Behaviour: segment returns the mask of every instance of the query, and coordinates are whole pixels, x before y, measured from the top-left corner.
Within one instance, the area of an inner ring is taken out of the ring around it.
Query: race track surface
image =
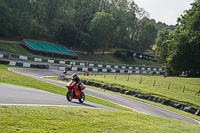
[[[108,109],[114,109],[109,107],[108,107],[86,101],[83,103],[82,104],[77,101],[79,100],[73,100],[72,102],[68,102],[65,96],[52,93],[40,90],[39,90],[28,88],[18,86],[3,84],[0,83],[0,105],[24,105],[43,106],[58,106],[77,107],[91,108]]]

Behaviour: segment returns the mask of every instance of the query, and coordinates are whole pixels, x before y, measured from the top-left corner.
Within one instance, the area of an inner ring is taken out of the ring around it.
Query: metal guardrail
[[[113,73],[128,74],[136,74],[151,75],[164,75],[165,73],[164,71],[148,70],[133,70],[123,69],[119,69],[103,68],[95,68],[89,67],[91,68],[85,67],[81,67],[81,66],[79,67],[70,67],[72,68],[66,67],[59,67],[58,69],[61,71],[78,71],[91,72],[98,73],[96,72],[109,73]]]
[[[55,63],[65,65],[71,65],[72,70],[77,71],[75,70],[85,71],[110,72],[128,73],[133,73],[140,74],[142,70],[142,74],[151,74],[155,72],[155,73],[159,74],[164,72],[165,70],[165,69],[161,67],[145,66],[136,66],[126,65],[122,66],[116,65],[111,65],[106,63],[102,64],[97,64],[89,62],[79,62],[72,60],[66,61],[49,59],[45,58],[32,57],[28,56],[21,55],[8,53],[2,53],[1,55],[0,53],[0,58],[12,58],[17,59],[34,61],[39,62]],[[64,70],[67,68],[63,67],[60,67],[59,70]]]
[[[45,69],[49,69],[49,65],[37,64],[25,63],[13,61],[4,60],[0,60],[0,64],[3,64],[13,66],[25,67],[30,68],[34,68]]]

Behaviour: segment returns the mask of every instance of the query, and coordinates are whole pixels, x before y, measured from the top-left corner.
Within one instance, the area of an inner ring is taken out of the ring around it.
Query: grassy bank
[[[125,62],[117,59],[112,55],[114,54],[107,54],[101,55],[103,54],[97,54],[88,56],[85,54],[78,54],[78,60],[90,61],[101,62],[107,62],[111,63],[126,64],[138,65],[155,66],[161,66],[161,64],[146,60],[139,59],[135,59],[135,62]],[[53,59],[54,58],[42,56],[36,55],[34,55],[29,51],[19,44],[2,43],[0,43],[0,51],[9,52],[23,55],[32,56],[36,56],[42,58],[49,58]]]
[[[27,55],[32,55],[33,56],[31,53],[19,44],[15,44],[5,43],[0,43],[0,51],[9,52],[18,54]]]
[[[78,54],[79,60],[95,61],[98,62],[107,62],[112,63],[125,64],[138,65],[153,66],[163,66],[159,63],[158,63],[151,61],[141,59],[135,58],[135,61],[133,62],[125,62],[117,59],[112,55],[114,54],[104,54],[106,55],[97,54],[88,56],[85,54]]]
[[[88,76],[80,76],[81,80],[86,80],[93,81],[121,88],[138,92],[162,98],[170,100],[190,106],[200,109],[200,97],[197,95],[195,95],[199,89],[200,87],[200,79],[198,78],[169,77],[165,78],[162,76],[147,76],[143,75],[143,76],[132,75],[128,77],[128,75],[123,75],[119,76],[119,74],[116,78],[116,75],[92,75]],[[139,83],[141,80],[141,84]]]
[[[124,62],[120,61],[113,57],[112,54],[106,54],[102,55],[102,54],[89,55],[89,56],[85,54],[78,54],[79,60],[85,60],[90,61],[103,62],[118,63],[122,64],[126,62]]]
[[[190,132],[195,133],[199,132],[200,128],[199,125],[191,123],[185,122],[164,118],[146,115],[133,112],[108,110],[94,109],[67,108],[65,107],[45,107],[15,106],[0,106],[0,118],[1,116],[0,122],[1,126],[0,128],[0,132],[75,132],[73,133],[82,132],[125,132],[123,133],[132,132],[157,132],[186,133]]]

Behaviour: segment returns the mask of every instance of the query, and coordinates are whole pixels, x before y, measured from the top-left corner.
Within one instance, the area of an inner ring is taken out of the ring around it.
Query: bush
[[[127,54],[122,52],[123,51],[118,50],[116,52],[115,50],[114,56],[124,61],[126,60],[127,56]]]

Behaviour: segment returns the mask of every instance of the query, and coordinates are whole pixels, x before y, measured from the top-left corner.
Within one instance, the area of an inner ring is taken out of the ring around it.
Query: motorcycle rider
[[[72,81],[75,81],[77,86],[78,86],[79,91],[82,92],[81,85],[81,81],[77,74],[75,72],[72,76]]]

